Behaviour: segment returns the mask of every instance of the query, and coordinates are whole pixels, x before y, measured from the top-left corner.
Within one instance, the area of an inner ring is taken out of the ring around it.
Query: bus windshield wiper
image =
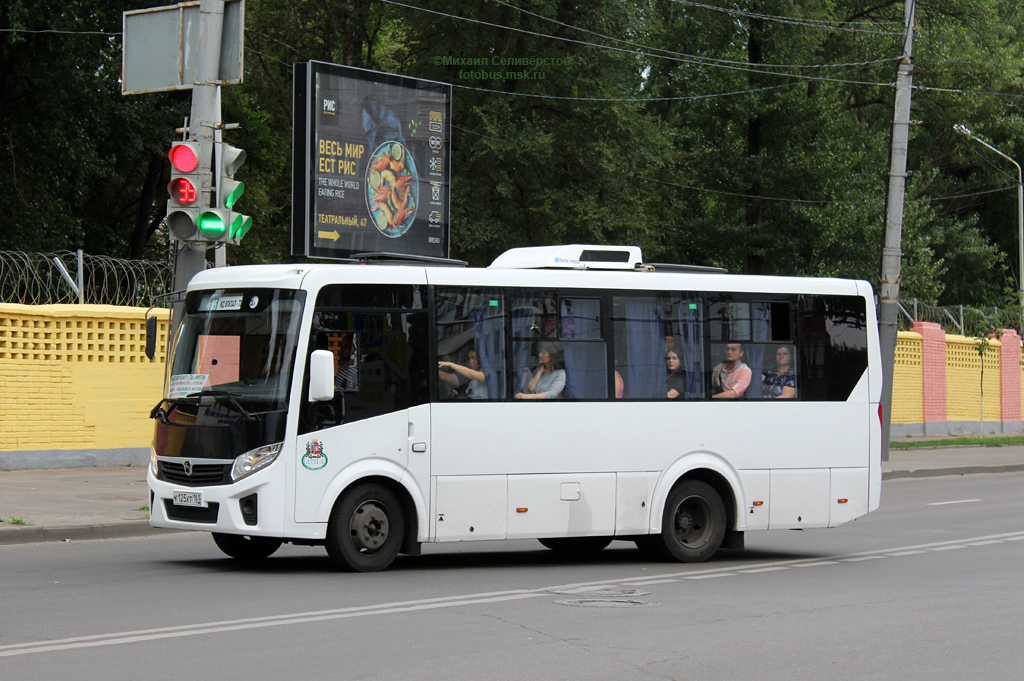
[[[190,393],[185,398],[199,398],[207,396],[213,396],[216,402],[221,402],[220,398],[226,398],[229,403],[249,421],[257,420],[254,414],[246,409],[237,399],[234,393],[229,391],[210,389],[206,389],[201,391]]]
[[[162,423],[170,425],[170,422],[166,419],[170,414],[178,405],[176,402],[170,401],[170,407],[166,410],[163,409],[164,402],[169,400],[160,399],[162,400],[151,410],[150,417],[152,419],[160,418],[159,419]]]

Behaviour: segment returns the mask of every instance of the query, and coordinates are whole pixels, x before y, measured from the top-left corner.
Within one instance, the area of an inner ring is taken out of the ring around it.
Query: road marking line
[[[1024,540],[1024,532],[1012,532],[955,540],[835,556],[779,561],[742,568],[734,566],[656,575],[646,578],[603,579],[599,581],[540,587],[536,589],[524,589],[461,595],[305,612],[189,624],[149,629],[108,633],[4,645],[0,645],[0,657],[5,657],[97,647],[289,625],[296,625],[350,618],[412,612],[444,608],[513,601],[549,596],[553,590],[607,588],[611,585],[639,585],[668,582],[683,579],[702,579],[731,576],[758,571],[774,571],[832,560],[843,561],[867,560],[933,550],[963,548],[966,542]]]
[[[952,545],[951,546],[947,546],[935,547],[928,550],[932,551],[946,551],[967,548],[963,545]]]
[[[931,506],[939,506],[957,504],[978,502],[983,501],[980,499],[967,499],[961,500],[940,502],[936,502],[925,504]]]
[[[795,567],[803,568],[808,567],[813,567],[838,564],[838,561],[815,561],[817,562],[799,564],[794,566]]]
[[[669,583],[677,583],[681,580],[672,578],[674,579],[662,579],[646,581],[642,584],[647,585]],[[621,584],[626,584],[625,582]]]
[[[891,556],[906,556],[925,553],[928,551],[922,550],[909,550],[907,551],[903,551],[895,553],[889,554]]]
[[[844,562],[859,562],[880,559],[887,556],[881,555],[870,555],[868,556],[864,556],[848,558],[840,559]]]
[[[1004,540],[988,540],[985,541],[973,542],[966,545],[970,546],[980,546],[1003,543]]]

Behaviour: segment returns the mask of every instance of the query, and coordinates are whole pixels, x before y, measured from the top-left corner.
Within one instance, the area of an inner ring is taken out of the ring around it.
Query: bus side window
[[[438,397],[442,400],[460,399],[481,400],[504,399],[506,391],[506,370],[504,294],[497,289],[450,287],[438,287],[435,297]]]

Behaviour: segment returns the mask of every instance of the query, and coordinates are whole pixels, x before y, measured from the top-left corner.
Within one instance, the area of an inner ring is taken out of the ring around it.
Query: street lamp
[[[988,142],[978,137],[968,128],[962,124],[955,124],[953,130],[983,145],[1011,162],[1016,167],[1018,175],[1017,185],[1018,189],[1018,221],[1019,257],[1019,302],[1024,314],[1024,179],[1022,179],[1022,172],[1021,165],[1012,158]],[[1024,327],[1021,332],[1024,333]]]

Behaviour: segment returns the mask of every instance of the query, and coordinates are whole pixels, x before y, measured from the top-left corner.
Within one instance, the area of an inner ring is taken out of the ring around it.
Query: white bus
[[[643,263],[636,247],[568,246],[510,250],[486,269],[418,264],[317,264],[232,267],[204,271],[191,281],[167,366],[165,397],[153,411],[156,427],[148,480],[152,526],[209,531],[222,551],[243,561],[266,558],[284,542],[323,546],[339,568],[371,572],[387,568],[399,553],[418,555],[422,543],[533,538],[551,549],[573,553],[601,550],[614,539],[633,541],[649,555],[685,562],[705,561],[721,547],[742,548],[744,531],[835,527],[878,508],[881,484],[880,361],[872,288],[864,281],[744,276]]]

